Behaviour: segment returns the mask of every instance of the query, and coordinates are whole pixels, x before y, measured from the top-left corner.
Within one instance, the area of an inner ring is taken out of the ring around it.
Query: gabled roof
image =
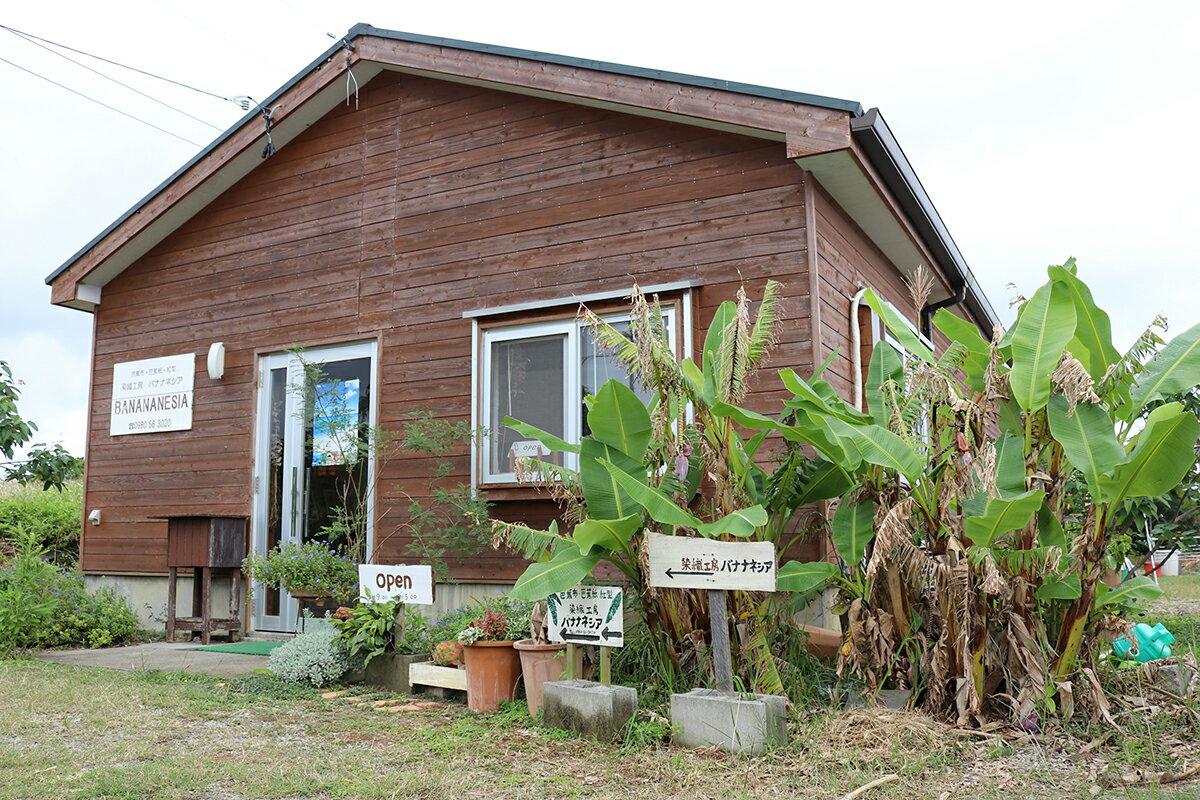
[[[900,269],[930,262],[954,290],[964,287],[968,304],[978,319],[997,320],[911,167],[877,110],[865,113],[857,102],[760,86],[498,46],[385,30],[359,23],[346,36],[269,97],[261,107],[276,108],[271,128],[275,147],[283,147],[345,98],[346,71],[351,70],[360,87],[385,69],[636,114],[784,142],[788,156],[812,173]],[[247,114],[47,277],[54,303],[91,311],[99,302],[103,286],[260,163],[265,137],[261,114],[256,110]]]

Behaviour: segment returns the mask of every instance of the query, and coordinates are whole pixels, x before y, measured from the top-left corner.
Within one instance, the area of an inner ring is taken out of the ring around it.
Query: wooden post
[[[725,590],[707,590],[707,594],[711,625],[714,672],[718,690],[724,692],[732,692],[732,667],[730,643],[728,629],[728,618]]]
[[[169,643],[174,641],[177,593],[177,567],[172,566],[168,568],[169,575],[167,613],[166,630],[166,641]]]
[[[394,650],[401,652],[400,644],[402,640],[406,623],[406,604],[400,603],[397,608],[394,619],[393,634],[393,640]]]
[[[567,667],[567,679],[571,680],[577,677],[575,673],[576,657],[576,645],[572,643],[568,643],[566,647]]]
[[[603,686],[611,686],[611,647],[600,646],[600,681]]]

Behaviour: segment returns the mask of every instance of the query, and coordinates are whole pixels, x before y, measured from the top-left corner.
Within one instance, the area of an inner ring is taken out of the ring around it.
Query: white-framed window
[[[502,421],[511,416],[575,444],[588,430],[584,397],[595,394],[608,379],[616,379],[630,386],[647,402],[651,394],[635,383],[614,355],[601,349],[587,326],[573,317],[555,320],[496,326],[481,326],[478,336],[476,422],[485,432],[479,444],[476,476],[480,484],[515,484],[515,459],[544,453],[539,444],[504,425]],[[685,339],[679,306],[663,304],[664,324],[673,349],[679,354],[681,337]],[[630,325],[628,314],[603,314],[600,318],[628,336]],[[571,454],[556,454],[565,466],[574,468],[577,459]]]

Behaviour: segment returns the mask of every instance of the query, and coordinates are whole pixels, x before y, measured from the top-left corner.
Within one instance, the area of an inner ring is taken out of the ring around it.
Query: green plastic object
[[[1176,641],[1175,637],[1160,623],[1152,627],[1144,623],[1138,623],[1133,630],[1135,642],[1131,642],[1126,634],[1121,636],[1113,642],[1113,652],[1119,658],[1143,662],[1170,657],[1172,652],[1170,645]]]

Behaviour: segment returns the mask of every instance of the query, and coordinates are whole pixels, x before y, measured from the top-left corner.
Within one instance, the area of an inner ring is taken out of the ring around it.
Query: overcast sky
[[[307,0],[117,2],[6,4],[1,24],[222,95],[264,98],[295,74],[358,21],[386,28],[684,72],[849,99],[881,109],[993,305],[1007,322],[1010,281],[1029,294],[1044,278],[1044,267],[1074,254],[1099,303],[1113,313],[1118,345],[1124,347],[1159,312],[1179,331],[1200,320],[1200,276],[1194,266],[1200,247],[1200,167],[1191,140],[1200,124],[1195,85],[1200,75],[1200,3],[809,3],[525,3],[318,3]],[[40,438],[83,453],[91,315],[50,306],[45,277],[244,113],[233,104],[69,55],[209,124],[205,125],[108,81],[1,29],[0,57],[164,129],[194,145],[116,113],[4,62],[0,70],[0,356],[25,383],[21,412],[40,426]]]

